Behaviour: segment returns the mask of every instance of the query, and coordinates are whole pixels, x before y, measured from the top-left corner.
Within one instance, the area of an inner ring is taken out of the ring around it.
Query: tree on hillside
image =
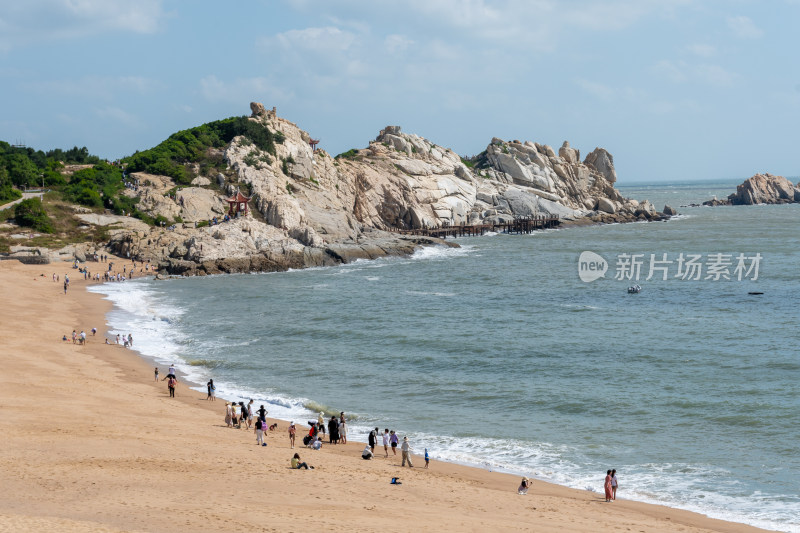
[[[15,214],[14,219],[18,225],[30,227],[37,231],[44,233],[54,233],[53,223],[47,214],[42,203],[39,198],[29,198],[21,202],[15,206]]]
[[[31,186],[35,186],[39,180],[39,170],[36,166],[24,153],[13,152],[7,153],[4,157],[4,165],[13,184],[19,187]]]
[[[0,204],[15,200],[21,197],[21,192],[12,187],[12,183],[4,166],[0,165]]]

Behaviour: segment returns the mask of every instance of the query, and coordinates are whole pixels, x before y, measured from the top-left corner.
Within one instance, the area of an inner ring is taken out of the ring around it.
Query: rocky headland
[[[250,120],[281,138],[270,153],[256,147],[246,136],[236,136],[223,149],[209,148],[224,160],[225,169],[204,174],[197,169],[190,187],[177,187],[170,177],[136,172],[128,177],[138,185],[123,193],[138,200],[137,207],[155,217],[179,221],[164,227],[151,227],[129,217],[86,213],[80,216],[86,224],[107,226],[111,236],[107,246],[115,254],[157,265],[161,273],[199,275],[226,272],[269,271],[336,264],[391,255],[406,255],[423,245],[452,244],[432,237],[403,234],[409,230],[468,224],[494,224],[508,222],[520,217],[557,216],[562,224],[581,224],[663,220],[670,216],[657,211],[650,202],[624,198],[614,186],[617,178],[612,155],[602,148],[596,148],[581,161],[579,150],[565,142],[557,151],[548,145],[527,141],[493,139],[480,155],[467,159],[418,135],[404,133],[400,126],[386,126],[366,148],[351,150],[334,158],[322,149],[315,149],[310,134],[258,103],[252,103]],[[226,198],[239,194],[248,198],[249,214],[208,226],[210,220],[222,221],[229,208]],[[60,250],[61,258],[70,254],[80,259],[95,252],[91,244],[80,244]],[[19,246],[15,255],[34,253]]]
[[[737,186],[736,192],[721,200],[716,198],[703,202],[705,206],[736,205],[775,204],[800,203],[800,182],[796,186],[787,178],[766,173],[764,174],[757,174],[747,179],[741,184]]]

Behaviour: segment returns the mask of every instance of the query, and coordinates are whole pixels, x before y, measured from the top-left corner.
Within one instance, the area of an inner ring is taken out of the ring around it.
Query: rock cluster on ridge
[[[116,231],[110,246],[124,256],[153,260],[170,273],[207,273],[258,270],[271,270],[329,264],[393,254],[407,254],[420,244],[442,241],[432,238],[404,235],[397,231],[465,224],[502,223],[521,217],[556,215],[564,222],[617,222],[663,219],[650,202],[626,199],[613,187],[617,178],[612,155],[598,147],[580,161],[580,152],[565,141],[557,153],[549,146],[531,142],[492,140],[482,154],[466,161],[452,151],[417,135],[404,133],[399,126],[386,126],[367,147],[332,158],[325,150],[313,150],[309,133],[260,104],[251,103],[251,119],[281,136],[273,154],[262,151],[245,137],[235,137],[223,150],[230,174],[195,178],[192,186],[167,195],[174,185],[168,178],[145,175],[136,176],[141,186],[128,194],[139,197],[139,208],[166,218],[185,221],[169,231],[157,227],[148,232]],[[219,217],[228,209],[223,197],[207,184],[214,183],[230,196],[243,189],[250,196],[253,215],[210,227],[194,227],[193,223]]]

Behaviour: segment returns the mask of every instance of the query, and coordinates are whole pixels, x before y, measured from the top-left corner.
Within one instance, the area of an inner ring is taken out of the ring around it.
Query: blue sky
[[[599,145],[613,153],[620,183],[660,180],[725,179],[740,181],[757,172],[799,176],[800,74],[800,0],[572,0],[411,0],[388,2],[285,0],[228,2],[147,0],[27,0],[5,3],[0,11],[1,139],[43,149],[87,146],[91,152],[112,159],[155,145],[174,132],[212,120],[249,113],[249,101],[259,101],[306,130],[331,154],[366,145],[386,125],[395,124],[465,155],[480,153],[493,137],[536,141],[558,147],[566,139],[584,155]]]

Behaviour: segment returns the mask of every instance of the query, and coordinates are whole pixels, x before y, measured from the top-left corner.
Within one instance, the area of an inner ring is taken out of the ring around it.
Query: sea
[[[495,234],[454,239],[460,247],[429,246],[412,255],[285,272],[134,281],[94,286],[115,305],[107,316],[111,335],[133,333],[135,348],[165,371],[172,362],[201,392],[213,377],[219,397],[265,405],[271,417],[300,423],[344,411],[349,421],[348,439],[366,441],[370,428],[393,429],[408,437],[417,454],[427,449],[433,462],[444,461],[526,476],[601,494],[605,471],[618,470],[619,498],[656,503],[777,531],[800,531],[800,205],[716,207],[681,207],[735,191],[735,181],[618,185],[624,196],[675,206],[680,214],[668,221],[564,228],[521,235]]]

